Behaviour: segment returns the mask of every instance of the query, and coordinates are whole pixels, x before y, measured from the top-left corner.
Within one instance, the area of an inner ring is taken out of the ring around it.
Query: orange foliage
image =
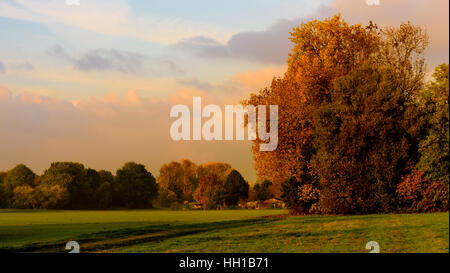
[[[438,181],[431,181],[426,177],[424,172],[413,167],[410,174],[402,177],[402,181],[397,187],[397,193],[403,210],[410,212],[431,212],[448,210],[448,206],[449,188],[447,183],[447,185]]]
[[[347,73],[367,60],[371,53],[376,50],[378,39],[375,32],[372,28],[365,28],[360,25],[348,25],[339,15],[320,21],[313,20],[297,28],[291,33],[294,46],[288,60],[289,67],[283,78],[274,79],[270,87],[262,90],[257,94],[252,94],[249,100],[244,103],[255,105],[279,105],[279,144],[276,150],[272,152],[259,152],[259,140],[254,141],[253,150],[255,167],[259,175],[272,180],[276,189],[274,193],[278,196],[280,195],[280,183],[291,177],[300,178],[305,166],[309,164],[311,154],[314,112],[324,100],[328,100],[330,96],[329,89],[335,79]]]

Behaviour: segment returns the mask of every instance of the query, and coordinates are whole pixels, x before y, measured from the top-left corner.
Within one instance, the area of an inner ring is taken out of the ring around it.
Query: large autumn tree
[[[279,196],[281,182],[290,177],[300,178],[305,171],[310,171],[310,160],[315,152],[312,142],[314,131],[314,112],[323,102],[330,100],[330,89],[335,79],[345,75],[365,62],[376,52],[379,45],[379,37],[375,26],[371,25],[366,28],[360,25],[349,25],[338,15],[321,21],[313,20],[294,29],[290,38],[294,45],[288,60],[288,68],[283,78],[275,78],[270,86],[251,96],[245,103],[256,105],[278,105],[278,131],[279,143],[277,149],[272,152],[259,151],[259,140],[254,141],[253,150],[255,168],[260,176],[272,180],[275,187],[274,193]]]
[[[317,162],[327,162],[327,158],[319,158],[318,151],[323,148],[315,140],[325,134],[332,136],[333,132],[323,128],[324,132],[318,134],[319,122],[323,122],[322,116],[316,114],[325,105],[334,105],[332,111],[339,111],[336,104],[335,85],[336,81],[363,67],[375,68],[373,75],[388,73],[395,80],[389,89],[401,94],[403,100],[399,105],[411,103],[423,85],[424,69],[423,53],[428,43],[427,37],[421,28],[408,23],[397,28],[389,27],[381,30],[372,22],[367,26],[349,24],[337,15],[322,21],[313,20],[294,29],[291,34],[293,48],[288,59],[288,68],[283,77],[274,79],[269,87],[263,89],[257,94],[252,94],[245,103],[253,105],[278,105],[279,144],[276,150],[272,152],[259,151],[259,142],[258,138],[252,146],[256,170],[260,176],[272,180],[276,189],[275,193],[280,196],[280,184],[290,178],[314,192],[324,189],[316,189],[322,171]],[[403,160],[409,160],[406,156],[396,161],[379,162],[379,169],[390,169],[404,166]],[[421,125],[398,121],[405,126],[402,131],[408,133],[408,137],[414,138]],[[408,144],[401,148],[407,150],[418,143],[415,139],[408,139]],[[360,87],[376,83],[357,81]],[[355,118],[353,122],[357,123],[365,120]],[[365,137],[363,133],[351,137]],[[349,175],[339,173],[342,169],[338,169],[336,175]],[[358,92],[357,88],[353,87],[352,92]],[[372,88],[373,91],[381,92],[376,88]],[[377,68],[390,72],[381,72]],[[373,74],[366,71],[366,76]],[[412,154],[412,161],[417,156]],[[385,181],[382,183],[390,183],[393,181]],[[326,186],[323,182],[319,187]],[[405,112],[402,117],[409,115]],[[320,154],[324,156],[329,156],[325,153]],[[354,78],[360,76],[352,74]],[[348,166],[341,166],[344,170]],[[399,177],[397,172],[394,176]]]

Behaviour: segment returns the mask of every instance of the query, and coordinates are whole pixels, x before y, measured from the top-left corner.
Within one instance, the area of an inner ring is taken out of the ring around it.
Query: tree
[[[244,199],[248,198],[249,185],[242,176],[237,170],[232,170],[228,175],[226,180],[224,184],[219,188],[217,200],[219,204],[224,204],[227,206],[236,206],[240,199]]]
[[[69,194],[66,188],[59,185],[50,185],[42,184],[37,186],[34,190],[33,194],[34,204],[33,208],[57,209],[66,207],[69,200]]]
[[[183,202],[185,198],[184,189],[185,189],[184,180],[184,171],[182,165],[177,162],[173,161],[163,165],[160,170],[160,173],[157,179],[160,186],[171,192],[175,194],[177,202]]]
[[[111,183],[115,182],[114,181],[114,175],[109,171],[103,170],[101,170],[97,172],[99,177],[100,183],[100,185],[106,182]]]
[[[255,184],[253,187],[253,190],[255,195],[254,199],[257,200],[262,201],[267,200],[273,197],[273,195],[270,190],[270,187],[274,184],[269,180],[264,180],[263,182]]]
[[[157,197],[158,191],[158,187],[155,179],[151,173],[146,170],[144,165],[139,164],[132,162],[124,163],[124,166],[116,172],[116,182],[122,197],[122,204],[129,208],[152,208],[152,201]]]
[[[22,209],[29,208],[34,208],[35,206],[34,192],[33,188],[27,185],[23,185],[25,186],[20,186],[14,187],[13,192],[11,206],[14,208]]]
[[[15,167],[7,172],[6,176],[4,179],[3,184],[6,191],[12,193],[15,187],[22,186],[26,186],[33,187],[35,183],[36,176],[33,171],[23,164],[20,164]]]
[[[196,201],[202,204],[204,208],[213,208],[217,206],[222,204],[221,195],[224,191],[223,187],[229,174],[233,170],[229,164],[216,162],[210,162],[212,163],[203,164],[197,167],[197,171],[198,185],[194,193],[194,197]],[[218,192],[220,189],[220,193]]]
[[[69,199],[66,206],[73,209],[78,208],[88,208],[93,206],[92,201],[93,191],[88,179],[86,170],[82,164],[71,162],[55,162],[48,168],[40,178],[40,183],[51,186],[58,185],[67,190],[69,195]]]
[[[7,173],[2,171],[0,171],[0,185],[3,184],[4,180],[6,177]]]
[[[300,179],[292,177],[283,182],[281,186],[282,190],[281,198],[285,204],[292,214],[301,214],[318,213],[320,209],[319,210],[318,204],[320,196],[320,193],[318,180],[315,174],[305,166],[302,172]]]
[[[90,186],[93,191],[95,191],[101,184],[102,183],[101,178],[98,172],[94,169],[89,168],[87,169],[86,170],[86,176],[87,182]]]
[[[313,167],[320,179],[321,198],[320,207],[323,212],[337,214],[387,212],[396,207],[396,187],[405,171],[406,164],[411,161],[417,160],[418,130],[415,124],[418,111],[411,97],[400,88],[396,73],[389,68],[376,68],[365,66],[354,71],[336,81],[332,89],[330,103],[324,104],[316,111],[314,143],[317,151],[313,158]]]
[[[185,200],[189,201],[193,201],[194,200],[193,195],[198,184],[198,176],[197,172],[198,166],[190,160],[184,159],[181,162],[184,173],[183,180],[184,180],[183,184],[184,186],[183,191],[185,196]]]
[[[193,193],[197,186],[198,181],[197,174],[197,167],[194,163],[189,160],[183,159],[181,163],[173,161],[167,164],[165,164],[161,167],[159,175],[157,179],[159,185],[169,191],[175,194],[177,198],[177,202],[181,203],[185,201],[193,201]]]
[[[214,208],[218,205],[217,202],[217,192],[219,188],[221,183],[219,175],[215,173],[208,173],[201,176],[199,180],[199,184],[194,194],[194,197],[197,202],[201,203],[203,208],[206,209],[210,208]]]
[[[108,208],[112,207],[113,203],[113,187],[111,183],[109,182],[103,182],[96,190],[94,194],[94,198],[96,202],[96,207],[99,208]]]
[[[348,73],[370,59],[378,49],[379,39],[375,26],[371,25],[365,28],[360,25],[350,25],[341,19],[340,15],[320,21],[313,20],[294,29],[290,39],[293,43],[293,49],[288,58],[288,68],[283,78],[273,79],[271,86],[263,89],[257,94],[251,94],[250,98],[244,103],[252,105],[278,105],[279,111],[278,135],[279,139],[277,150],[270,152],[259,151],[260,139],[256,139],[252,148],[256,170],[261,177],[266,177],[272,180],[274,184],[276,197],[280,195],[280,184],[292,176],[299,180],[303,169],[309,168],[311,159],[314,152],[312,141],[314,130],[314,111],[323,103],[330,99],[330,88],[336,79]]]
[[[252,149],[256,170],[261,177],[266,177],[273,180],[276,197],[281,194],[280,184],[293,176],[295,181],[300,181],[305,177],[304,172],[320,173],[315,168],[320,166],[318,153],[317,138],[318,134],[327,133],[332,135],[333,131],[316,132],[334,124],[319,124],[326,121],[326,107],[334,103],[336,97],[333,93],[335,82],[368,64],[380,69],[389,68],[396,87],[396,93],[402,93],[402,99],[406,100],[404,106],[412,104],[423,84],[424,66],[423,53],[428,43],[428,37],[421,28],[410,24],[401,24],[399,28],[389,27],[381,30],[371,22],[368,26],[350,25],[337,15],[322,21],[313,20],[294,29],[291,35],[293,49],[288,59],[288,68],[283,77],[273,79],[271,85],[250,96],[244,103],[251,105],[278,105],[279,112],[278,135],[279,139],[277,150],[270,152],[259,151],[260,138],[254,140]],[[416,122],[420,119],[408,108],[403,117],[409,124],[404,124],[408,131],[406,144],[410,157],[402,157],[385,171],[390,171],[398,163],[401,171],[392,171],[397,183],[406,163],[401,160],[417,161],[417,136],[421,130],[421,124]],[[345,186],[337,201],[350,205],[344,210],[352,213],[354,208],[360,211],[370,211],[381,204],[370,204],[371,208],[359,208],[365,202],[355,197],[348,190],[363,185],[346,179],[350,184]],[[328,185],[325,179],[333,180],[335,174],[322,178],[326,170],[321,168],[321,174],[313,175],[322,181],[320,185],[321,200],[327,200]],[[353,161],[341,161],[337,158],[323,158],[324,162],[334,160],[341,165],[335,166],[329,165],[336,173],[350,166],[355,166]],[[395,185],[391,184],[386,188],[387,192],[379,200],[389,199],[395,191]],[[359,178],[360,170],[354,167],[354,176]],[[337,111],[337,109],[329,109],[328,116]],[[389,180],[380,183],[394,183],[390,176]],[[318,108],[324,115],[318,116]],[[393,127],[399,125],[395,120]],[[384,206],[380,211],[388,209]],[[313,187],[307,187],[316,192]],[[268,116],[265,122],[269,123]],[[386,177],[377,177],[381,180]],[[385,186],[380,186],[380,190]],[[330,206],[334,203],[330,201]]]
[[[9,198],[5,188],[3,182],[6,177],[7,173],[5,172],[0,172],[0,208],[6,208],[8,204]]]
[[[448,186],[449,182],[449,109],[448,103],[449,95],[449,64],[442,64],[436,67],[433,75],[434,79],[425,89],[421,95],[422,100],[420,105],[427,118],[426,123],[427,132],[426,137],[420,144],[420,159],[417,165],[419,169],[424,171],[427,177],[433,181],[440,181]]]
[[[159,187],[158,195],[156,203],[157,203],[157,205],[162,207],[167,208],[177,205],[173,205],[179,203],[178,199],[175,193],[163,187]]]

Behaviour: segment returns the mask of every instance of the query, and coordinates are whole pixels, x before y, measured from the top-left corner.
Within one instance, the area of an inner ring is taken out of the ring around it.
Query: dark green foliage
[[[449,96],[449,64],[443,64],[435,68],[433,76],[435,80],[427,86],[422,94],[421,106],[426,113],[427,120],[427,127],[426,138],[420,144],[420,152],[421,156],[418,164],[418,168],[424,171],[427,177],[434,181],[440,181],[448,185],[449,181],[449,110],[448,102]]]
[[[405,171],[407,162],[414,161],[417,156],[417,130],[415,123],[417,109],[413,103],[411,97],[401,91],[395,74],[388,69],[382,69],[367,67],[363,67],[339,79],[335,82],[330,103],[324,104],[316,111],[315,119],[315,144],[317,151],[313,161],[316,170],[320,178],[321,197],[320,206],[323,212],[333,214],[388,212],[395,207],[396,200],[395,189]]]
[[[282,193],[280,197],[293,214],[298,214],[317,213],[315,207],[319,200],[319,189],[318,181],[317,177],[310,172],[305,166],[302,170],[300,177],[296,178],[292,177],[288,179],[281,184],[281,189]]]
[[[87,172],[83,165],[79,163],[69,162],[56,162],[51,164],[50,168],[46,170],[40,178],[40,183],[48,185],[58,185],[66,188],[69,194],[69,199],[68,204],[69,208],[88,208],[93,206],[92,201],[93,190],[89,182],[91,181],[88,179]]]
[[[111,183],[109,182],[103,182],[96,190],[94,196],[94,198],[96,202],[96,207],[99,208],[108,208],[112,207],[113,203],[113,187]]]
[[[273,195],[270,190],[271,185],[272,187],[272,182],[268,180],[265,180],[264,182],[258,183],[253,186],[254,194],[255,194],[254,199],[260,201],[268,200],[269,199],[273,197]]]
[[[2,208],[7,207],[8,201],[8,196],[6,192],[6,190],[3,183],[6,176],[6,172],[0,172],[0,208]]]
[[[87,169],[86,170],[86,176],[87,182],[91,187],[94,192],[101,184],[102,183],[101,178],[99,174],[96,170],[89,168]]]
[[[151,208],[153,199],[157,198],[158,191],[158,187],[155,179],[151,173],[147,171],[143,165],[132,162],[128,162],[120,169],[116,172],[116,183],[120,193],[121,201],[120,199],[121,204],[129,208]]]
[[[227,177],[223,186],[219,188],[217,194],[218,198],[218,204],[224,204],[227,206],[236,206],[240,199],[244,199],[248,198],[249,185],[238,171],[232,170]]]
[[[172,204],[178,203],[178,199],[175,193],[163,187],[159,187],[157,200],[156,201],[157,206],[168,208],[172,206]]]
[[[281,186],[282,191],[281,198],[282,200],[285,204],[288,209],[292,212],[296,212],[300,206],[299,203],[299,197],[300,193],[299,189],[301,185],[301,184],[298,180],[293,177],[291,177],[282,183]]]

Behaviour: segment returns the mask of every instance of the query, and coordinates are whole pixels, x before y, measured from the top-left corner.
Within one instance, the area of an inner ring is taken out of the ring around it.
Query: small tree
[[[273,197],[273,195],[270,190],[271,185],[272,187],[272,182],[269,180],[265,180],[264,182],[258,183],[253,186],[254,195],[255,195],[254,199],[257,200],[262,201],[267,200]]]
[[[217,203],[217,191],[221,183],[217,174],[213,173],[209,173],[204,175],[200,178],[198,186],[194,194],[194,197],[197,202],[201,203],[204,209],[216,207]]]
[[[248,198],[249,185],[242,176],[237,170],[232,170],[229,174],[225,182],[220,188],[217,194],[219,195],[217,199],[220,203],[224,203],[227,206],[236,206],[240,199],[244,199]]]

